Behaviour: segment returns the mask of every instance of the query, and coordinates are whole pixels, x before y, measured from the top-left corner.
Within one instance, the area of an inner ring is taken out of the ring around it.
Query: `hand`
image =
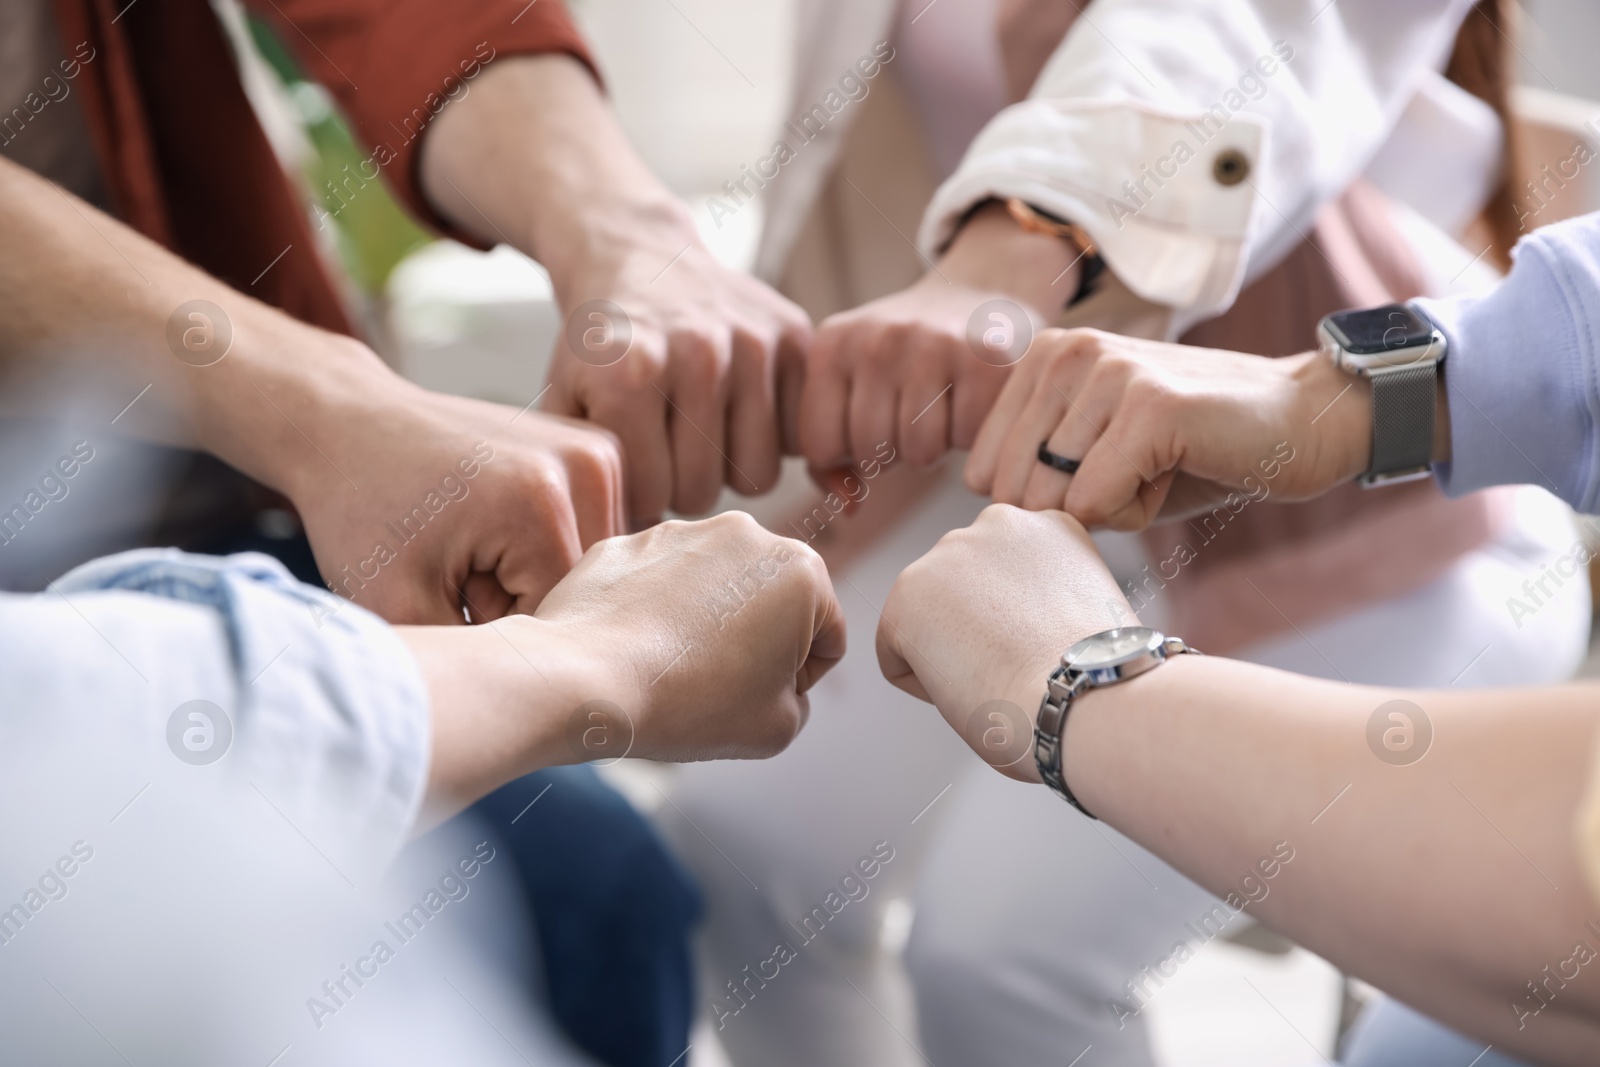
[[[398,627],[429,688],[433,730],[429,793],[421,829],[437,824],[510,780],[546,766],[630,757],[677,761],[769,757],[789,745],[808,715],[807,691],[845,652],[845,624],[821,559],[804,544],[768,533],[743,513],[729,512],[701,523],[668,522],[632,536],[616,537],[592,548],[531,616],[514,616],[485,627]]]
[[[484,402],[430,393],[387,374],[371,376],[322,418],[299,417],[322,456],[308,452],[286,468],[284,489],[299,509],[321,571],[335,590],[395,623],[461,624],[464,610],[474,623],[533,610],[589,546],[623,530],[621,461],[615,440],[603,431],[558,418]]]
[[[988,506],[972,526],[946,534],[930,552],[902,571],[883,610],[875,647],[884,677],[903,691],[935,704],[949,723],[977,753],[1008,776],[1027,781],[1039,781],[1031,756],[1031,726],[1048,678],[1063,651],[1090,633],[1139,622],[1081,526],[1065,514],[1025,512],[1006,505]]]
[[[724,483],[747,495],[763,492],[775,485],[784,444],[779,398],[798,389],[810,325],[804,312],[753,278],[719,266],[701,244],[688,211],[642,163],[588,69],[565,54],[503,56],[476,78],[471,92],[441,109],[423,141],[418,171],[428,198],[443,215],[486,242],[511,242],[547,268],[568,324],[555,348],[545,408],[557,414],[590,419],[619,436],[628,470],[628,512],[639,523],[655,520],[669,507],[689,515],[709,510]]]
[[[1062,307],[1077,287],[1076,251],[1064,240],[1023,232],[1001,208],[990,206],[969,219],[935,269],[907,289],[827,319],[820,327],[809,359],[800,415],[800,450],[814,469],[827,469],[865,458],[885,442],[920,465],[935,462],[949,449],[970,447],[984,418],[1048,309]],[[969,324],[987,301],[1005,301],[1006,306],[982,317],[980,339],[990,328],[1007,332],[1001,344],[975,346],[969,339]]]
[[[1269,492],[1286,500],[1307,499],[1354,477],[1368,466],[1372,400],[1367,382],[1339,371],[1319,352],[1277,359],[1127,338],[1090,330],[1049,330],[1037,338],[1028,359],[1014,373],[986,421],[966,467],[967,484],[976,491],[1030,509],[1063,509],[1085,524],[1137,531],[1153,521],[1203,511],[1240,492],[1258,500]],[[1071,477],[1038,461],[1040,442],[1059,455],[1082,462]]]
[[[593,547],[541,605],[536,617],[561,629],[599,667],[589,675],[587,700],[607,700],[623,711],[635,756],[669,761],[768,757],[787,747],[808,718],[807,690],[845,654],[845,625],[823,562],[806,544],[766,532],[747,513],[729,512],[698,523],[670,522]]]
[[[591,420],[615,433],[622,442],[629,478],[629,513],[638,521],[654,521],[668,508],[695,515],[711,509],[724,483],[746,496],[766,492],[777,482],[782,454],[795,449],[792,429],[787,443],[780,428],[795,418],[780,411],[780,396],[797,394],[811,325],[805,313],[756,279],[718,265],[674,207],[631,226],[626,242],[593,241],[590,255],[558,281],[558,294],[569,321],[555,348],[545,409]]]

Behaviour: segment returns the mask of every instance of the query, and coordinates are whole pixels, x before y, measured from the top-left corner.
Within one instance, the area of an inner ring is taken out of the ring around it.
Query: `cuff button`
[[[1241,152],[1235,149],[1228,149],[1219,153],[1215,158],[1213,165],[1213,177],[1222,186],[1234,186],[1244,181],[1249,175],[1251,167],[1249,159]]]

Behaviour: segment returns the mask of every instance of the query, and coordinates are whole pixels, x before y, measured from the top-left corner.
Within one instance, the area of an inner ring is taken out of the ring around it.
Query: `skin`
[[[743,494],[761,494],[776,484],[781,456],[795,448],[793,425],[811,323],[805,313],[759,281],[717,264],[699,239],[688,210],[660,184],[636,155],[588,70],[569,56],[553,55],[499,59],[475,81],[472,92],[442,109],[422,147],[420,173],[426,194],[441,213],[484,241],[513,244],[548,268],[560,307],[575,316],[593,301],[609,301],[623,308],[633,336],[624,356],[600,345],[600,355],[574,350],[594,330],[616,329],[616,322],[584,316],[556,343],[544,408],[557,414],[591,419],[620,438],[627,461],[629,511],[636,522],[654,521],[668,509],[694,515],[710,509],[724,484]]]
[[[966,466],[967,485],[997,501],[1034,509],[1061,508],[1088,525],[1138,531],[1158,519],[1177,518],[1216,506],[1230,492],[1242,489],[1286,443],[1294,459],[1276,468],[1272,490],[1286,500],[1307,500],[1359,475],[1370,463],[1372,404],[1370,382],[1340,370],[1318,351],[1276,359],[1122,337],[1093,330],[1049,330],[1039,335],[986,419]],[[1442,387],[1436,401],[1434,459],[1441,463],[1450,457],[1449,416]],[[1058,454],[1083,461],[1077,473],[1070,476],[1037,462],[1040,441]]]
[[[422,830],[513,779],[542,767],[624,755],[666,761],[769,757],[785,749],[808,718],[807,690],[845,654],[845,622],[821,558],[801,542],[768,533],[745,513],[729,512],[699,523],[668,522],[636,535],[615,538],[593,547],[530,616],[512,616],[485,627],[399,627],[429,686],[434,726],[429,790]],[[593,719],[580,710],[606,701],[615,708]]]
[[[1318,681],[1220,658],[1183,656],[1123,684],[1089,692],[1072,709],[1063,741],[1065,778],[1089,810],[1220,896],[1235,891],[1283,841],[1295,851],[1250,914],[1327,959],[1443,1022],[1517,1057],[1575,1067],[1600,1057],[1600,984],[1583,967],[1535,1001],[1525,984],[1558,973],[1578,942],[1600,947],[1600,938],[1587,923],[1600,917],[1579,865],[1573,822],[1589,776],[1599,702],[1593,685],[1474,692],[1391,690]],[[1109,625],[1108,604],[1123,603],[1121,623],[1136,623],[1082,527],[1067,515],[994,505],[970,528],[953,532],[901,575],[885,607],[876,642],[881,666],[891,683],[933,704],[978,754],[986,756],[984,723],[971,713],[990,700],[1006,700],[1033,713],[1062,650]],[[1375,757],[1366,730],[1376,708],[1395,698],[1414,702],[1432,724],[1432,744],[1420,761],[1398,767]],[[1039,781],[1030,758],[1002,769],[1015,779]]]
[[[1076,293],[1080,277],[1075,246],[1058,238],[1024,232],[999,205],[989,205],[967,221],[932,270],[907,289],[829,318],[820,325],[813,344],[800,409],[800,450],[814,469],[831,469],[869,456],[886,441],[916,464],[931,464],[952,448],[969,448],[1012,369],[979,359],[967,339],[968,321],[982,303],[1001,298],[1021,306],[1037,329]]]
[[[569,420],[428,392],[401,379],[362,343],[305,325],[214,280],[135,232],[17,165],[0,162],[0,371],[7,376],[3,402],[9,410],[35,414],[43,405],[88,404],[111,415],[138,398],[116,421],[117,431],[209,452],[290,498],[300,514],[320,567],[339,591],[396,623],[460,624],[464,608],[478,621],[533,609],[590,545],[623,529],[621,462],[614,438]],[[397,541],[386,527],[423,503],[448,475],[467,487],[466,495],[450,502],[382,568],[370,563],[377,540]],[[182,318],[177,329],[203,348],[178,359],[168,340],[169,321],[181,305],[200,298],[219,307],[232,333],[231,347],[213,364],[203,345],[222,323]],[[493,457],[465,480],[461,465],[484,455],[480,441]],[[379,576],[345,584],[346,567]]]

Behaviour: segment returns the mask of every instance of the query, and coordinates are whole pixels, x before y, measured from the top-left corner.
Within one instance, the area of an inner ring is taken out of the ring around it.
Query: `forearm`
[[[1092,693],[1073,710],[1065,740],[1067,779],[1088,808],[1219,895],[1262,896],[1250,912],[1342,967],[1485,1039],[1573,1063],[1600,1048],[1600,1027],[1579,1020],[1600,1008],[1600,990],[1575,982],[1522,1031],[1507,1004],[1528,996],[1524,984],[1572,955],[1574,942],[1600,940],[1586,922],[1597,913],[1576,863],[1573,820],[1589,768],[1595,717],[1594,690],[1581,687],[1512,693],[1407,693],[1326,683],[1227,660],[1181,657],[1136,682]],[[1431,722],[1432,746],[1419,762],[1393,766],[1369,747],[1368,722],[1378,707],[1395,698],[1415,701]],[[1283,842],[1295,856],[1268,882],[1260,865]]]
[[[469,95],[445,107],[431,128],[422,147],[421,172],[424,193],[443,215],[486,242],[507,241],[541,262],[550,271],[559,296],[579,262],[605,250],[657,239],[677,244],[666,252],[665,263],[696,235],[688,210],[655,178],[635,152],[589,71],[569,56],[556,54],[505,58],[488,67]]]
[[[529,616],[511,616],[483,627],[397,627],[396,632],[409,648],[428,687],[433,727],[428,789],[417,831],[425,831],[519,776],[550,766],[579,761],[585,722],[580,721],[575,734],[569,727],[580,706],[591,699],[615,699],[619,694],[605,690],[603,675],[580,642],[572,641],[564,627]]]
[[[226,286],[125,226],[24,169],[0,162],[0,331],[0,363],[9,379],[8,402],[33,413],[39,397],[89,399],[115,416],[118,429],[164,442],[207,450],[263,482],[289,492],[295,467],[327,462],[315,452],[316,426],[336,417],[339,407],[401,384],[363,344],[303,324]],[[213,309],[183,307],[195,301],[206,301]]]

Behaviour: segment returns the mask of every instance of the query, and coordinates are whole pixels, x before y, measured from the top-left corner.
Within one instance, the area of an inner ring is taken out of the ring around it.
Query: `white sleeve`
[[[1382,146],[1419,84],[1442,65],[1473,0],[1336,0],[1097,0],[1086,7],[1040,76],[1029,99],[1004,110],[978,135],[956,173],[937,192],[924,218],[919,240],[928,253],[944,246],[966,209],[987,198],[1015,196],[1086,227],[1113,272],[1140,297],[1201,317],[1226,310],[1243,284],[1269,267],[1301,240],[1317,209],[1342,191]]]

